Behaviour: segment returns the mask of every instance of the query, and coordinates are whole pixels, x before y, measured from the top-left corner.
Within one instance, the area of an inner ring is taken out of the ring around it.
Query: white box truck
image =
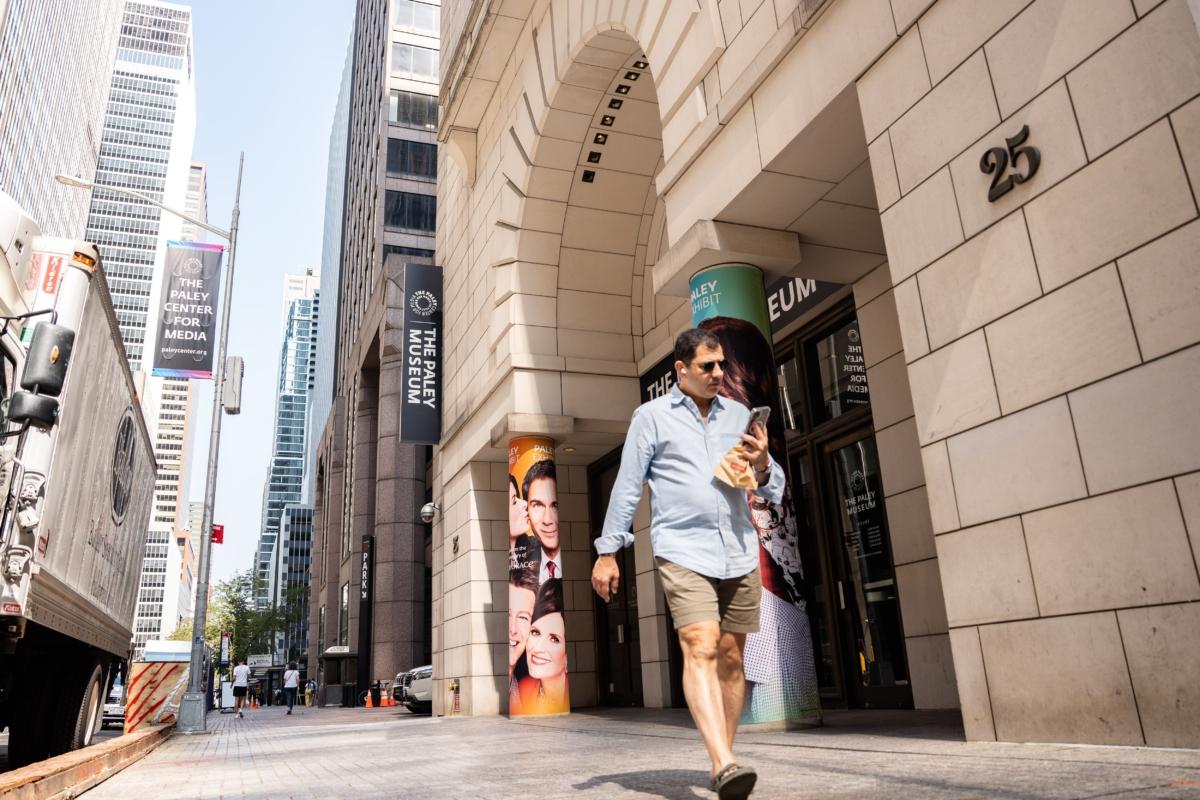
[[[128,658],[156,470],[154,455],[97,250],[87,242],[38,236],[37,224],[0,191],[0,540],[0,723],[9,729],[9,766],[20,766],[88,744],[101,725],[106,691],[118,666]]]

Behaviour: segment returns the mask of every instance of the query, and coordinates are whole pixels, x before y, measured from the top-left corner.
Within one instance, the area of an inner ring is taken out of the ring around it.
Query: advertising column
[[[561,541],[558,517],[557,479],[553,440],[540,437],[518,437],[510,441],[508,453],[509,541],[509,680],[508,703],[510,717],[566,713],[570,710],[568,687]]]
[[[773,504],[747,491],[751,517],[759,536],[762,595],[760,632],[748,635],[744,656],[747,687],[743,724],[811,720],[820,718],[819,694],[800,554],[791,486],[786,487],[782,504]],[[700,271],[690,281],[693,325],[713,332],[720,339],[726,362],[725,377],[720,393],[749,407],[770,406],[772,410],[767,426],[771,456],[780,464],[786,464],[784,433],[770,329],[770,317],[762,274],[758,268],[743,264],[724,264]]]

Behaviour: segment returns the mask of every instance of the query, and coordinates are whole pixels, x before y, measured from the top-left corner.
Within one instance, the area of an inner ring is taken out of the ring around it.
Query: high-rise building
[[[313,508],[309,506],[289,505],[282,510],[278,542],[275,549],[277,601],[284,623],[278,648],[287,661],[307,662],[308,648],[309,587],[312,539]]]
[[[338,303],[344,200],[347,160],[347,139],[349,119],[350,84],[353,71],[353,48],[348,48],[330,135],[320,279],[320,296],[325,306],[327,319],[336,320]],[[328,324],[318,328],[314,388],[309,400],[305,455],[304,496],[306,505],[311,505],[315,496],[315,466],[317,445],[332,408],[336,349],[336,325]]]
[[[349,98],[344,199],[336,313],[329,321],[334,327],[332,413],[320,424],[320,439],[311,472],[315,492],[309,669],[314,675],[322,658],[323,679],[351,679],[336,662],[341,652],[327,653],[331,645],[356,653],[360,681],[429,663],[429,551],[426,528],[414,513],[426,499],[427,447],[401,443],[395,417],[402,383],[402,357],[388,345],[399,332],[394,322],[403,314],[396,297],[403,262],[432,262],[436,228],[439,26],[443,9],[437,0],[361,0],[357,4]],[[354,565],[365,536],[376,536],[376,571],[385,578],[375,581],[372,611],[375,624],[369,641],[358,641],[359,572]],[[372,484],[385,486],[389,501],[376,503]]]
[[[179,218],[107,189],[111,186],[139,191],[173,207],[183,207],[203,219],[206,213],[204,169],[190,161],[195,129],[195,90],[190,7],[154,0],[130,0],[125,5],[104,126],[86,237],[100,247],[120,330],[132,371],[149,372],[159,279],[168,241],[196,235]],[[191,437],[190,420],[194,393],[188,380],[145,377],[142,400],[159,467],[135,621],[135,653],[149,640],[170,634],[190,607],[195,573],[185,530],[186,496]]]
[[[93,180],[96,171],[124,0],[9,0],[0,2],[0,187],[35,218],[46,235],[81,237],[87,227],[88,194],[56,183],[52,176],[59,172]]]
[[[259,580],[257,599],[260,608],[280,603],[276,546],[280,530],[280,521],[284,507],[301,503],[308,398],[313,386],[319,310],[319,277],[312,268],[303,275],[285,275],[283,340],[280,355],[272,455],[263,496],[262,525],[256,554],[255,573]]]

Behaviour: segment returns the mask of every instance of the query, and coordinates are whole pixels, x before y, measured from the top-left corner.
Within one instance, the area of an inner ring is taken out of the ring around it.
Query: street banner
[[[509,540],[509,680],[508,705],[510,717],[566,713],[570,710],[568,686],[561,539],[558,516],[557,480],[553,441],[542,437],[518,437],[510,441],[508,453]]]
[[[441,431],[443,341],[442,330],[442,271],[440,267],[406,262],[403,266],[403,374],[400,431],[400,440],[407,443],[439,444]]]
[[[229,632],[222,632],[221,637],[219,655],[219,665],[224,666],[229,665],[230,657],[231,635]]]
[[[211,379],[217,341],[217,298],[220,285],[221,261],[225,246],[191,242],[169,241],[167,245],[166,262],[158,311],[158,325],[151,373],[156,376],[196,379]]]
[[[819,690],[800,552],[791,485],[787,486],[781,504],[773,504],[747,491],[750,515],[759,537],[762,591],[760,632],[748,634],[744,654],[747,688],[742,723],[795,722],[820,718]],[[751,408],[766,405],[772,408],[768,429],[770,455],[781,465],[786,463],[783,420],[773,355],[770,315],[760,269],[749,265],[732,264],[713,267],[696,274],[691,280],[692,320],[696,326],[713,332],[720,339],[726,362],[722,394]]]

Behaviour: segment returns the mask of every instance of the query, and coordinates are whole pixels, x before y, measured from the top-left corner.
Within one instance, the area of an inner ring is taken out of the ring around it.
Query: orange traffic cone
[[[384,694],[383,699],[383,707],[394,707],[395,704],[390,692]]]
[[[366,696],[365,708],[373,708],[371,692],[367,690]]]

